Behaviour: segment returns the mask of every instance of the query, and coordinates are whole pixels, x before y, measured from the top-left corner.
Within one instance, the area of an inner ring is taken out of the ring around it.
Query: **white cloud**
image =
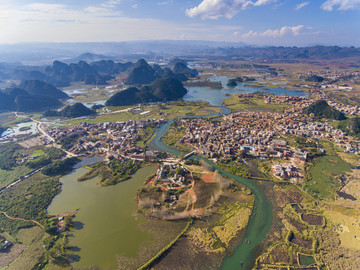
[[[217,19],[221,17],[225,17],[229,19],[233,17],[241,10],[251,7],[255,6],[259,6],[271,3],[276,1],[274,0],[259,0],[255,1],[245,0],[203,0],[199,5],[193,8],[187,9],[186,12],[187,16],[192,17],[199,17],[203,19]]]
[[[338,10],[343,10],[360,9],[360,0],[328,0],[322,4],[321,8],[324,10],[328,11],[332,11],[336,5]]]
[[[106,8],[114,8],[121,3],[122,0],[111,0],[107,1],[100,5]]]
[[[168,1],[159,2],[156,4],[161,5],[167,5],[173,3],[173,0],[170,0]]]
[[[243,38],[262,37],[269,37],[273,38],[287,36],[297,36],[310,30],[311,30],[311,27],[304,27],[303,25],[300,25],[291,27],[287,26],[283,26],[281,29],[277,29],[273,30],[269,29],[263,32],[258,32],[251,30],[247,33],[242,35]]]
[[[299,10],[304,7],[308,5],[310,2],[304,2],[297,4],[295,8],[295,10]]]
[[[221,25],[210,27],[205,23],[190,24],[178,23],[150,18],[130,18],[117,9],[107,8],[101,5],[93,6],[82,9],[77,9],[66,5],[34,4],[20,7],[18,6],[0,6],[0,43],[37,42],[95,42],[118,41],[141,40],[171,39],[176,40],[185,34],[186,39],[195,40],[225,40],[232,41],[232,34],[236,31],[240,31],[241,27],[237,26]]]

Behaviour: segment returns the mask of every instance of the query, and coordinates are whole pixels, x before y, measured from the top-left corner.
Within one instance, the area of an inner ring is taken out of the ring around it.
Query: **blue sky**
[[[96,0],[0,0],[0,43],[39,42],[96,42],[142,40],[202,40],[240,42],[251,44],[263,45],[304,46],[317,44],[351,46],[360,47],[360,0],[249,0],[142,0],[108,0],[104,1]]]

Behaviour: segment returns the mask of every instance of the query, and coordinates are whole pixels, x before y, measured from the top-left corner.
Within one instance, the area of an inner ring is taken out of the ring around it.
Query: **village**
[[[334,81],[341,80],[352,82],[356,82],[360,80],[360,72],[345,72],[337,70],[333,70],[330,69],[326,70],[313,70],[306,73],[301,73],[297,76],[300,78],[307,78],[313,76],[319,76],[325,78],[325,79]],[[341,87],[343,87],[343,89],[353,90],[351,88],[347,88],[347,85]],[[342,86],[336,86],[339,88]]]
[[[136,121],[131,120],[123,122],[109,122],[93,124],[84,122],[72,127],[61,127],[47,130],[48,133],[56,142],[61,144],[66,143],[68,151],[78,156],[85,156],[102,155],[109,159],[115,158],[119,159],[128,158],[139,160],[156,157],[153,151],[147,151],[136,144],[139,138],[139,130],[142,129],[159,127],[160,124],[164,122],[163,119],[148,119]]]
[[[246,156],[263,160],[268,159],[288,160],[288,164],[276,164],[272,168],[275,177],[282,179],[288,179],[299,180],[303,178],[298,166],[302,166],[309,159],[309,154],[319,153],[325,153],[321,147],[319,141],[326,140],[335,143],[346,152],[358,153],[360,149],[358,142],[352,137],[334,127],[326,122],[314,121],[308,116],[302,113],[303,108],[308,107],[308,103],[305,99],[303,102],[296,103],[296,107],[286,108],[283,113],[275,112],[261,112],[245,111],[224,116],[222,122],[213,122],[203,119],[184,119],[180,120],[179,124],[186,128],[185,136],[179,141],[194,150],[199,154],[212,158],[216,161],[221,158],[233,156]],[[312,153],[310,153],[305,149],[289,145],[288,140],[289,136],[305,138],[305,148],[312,144]]]

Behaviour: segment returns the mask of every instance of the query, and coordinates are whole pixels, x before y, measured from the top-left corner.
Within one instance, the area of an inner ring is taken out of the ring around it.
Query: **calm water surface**
[[[186,87],[188,92],[183,98],[184,100],[189,101],[199,101],[201,100],[209,102],[210,105],[217,106],[221,106],[224,100],[230,97],[228,95],[232,94],[249,93],[260,92],[270,94],[278,95],[299,96],[305,96],[308,94],[302,91],[289,89],[285,87],[278,87],[280,86],[272,87],[263,86],[259,87],[254,87],[254,83],[248,82],[240,83],[234,88],[230,88],[226,86],[228,81],[228,77],[224,76],[216,76],[211,79],[211,81],[219,81],[222,83],[223,89],[212,89],[204,87]],[[270,82],[273,84],[275,82]]]
[[[142,185],[147,177],[155,172],[156,166],[147,166],[137,171],[130,180],[118,184],[114,186],[102,187],[97,184],[98,180],[97,178],[78,183],[77,178],[88,171],[84,168],[79,168],[70,174],[61,178],[62,190],[60,194],[56,196],[47,210],[49,214],[54,215],[75,211],[79,209],[74,220],[75,229],[69,243],[72,248],[75,267],[81,267],[93,265],[97,265],[102,269],[116,269],[116,255],[120,254],[129,257],[136,257],[140,244],[147,240],[152,240],[152,235],[140,230],[138,225],[145,221],[139,216],[134,216],[137,206],[134,199],[136,195],[137,188]]]

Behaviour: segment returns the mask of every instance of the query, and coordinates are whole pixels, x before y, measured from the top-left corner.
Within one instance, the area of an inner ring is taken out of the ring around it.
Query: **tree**
[[[175,172],[176,174],[181,176],[185,176],[186,173],[184,169],[180,167],[177,167],[175,170]]]

